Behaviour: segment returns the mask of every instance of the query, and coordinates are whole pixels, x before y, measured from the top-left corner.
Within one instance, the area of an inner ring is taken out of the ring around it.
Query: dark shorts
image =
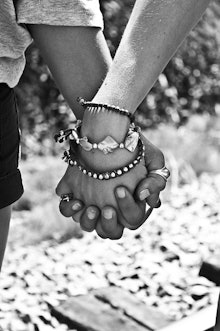
[[[15,99],[14,91],[10,88],[6,84],[0,83],[0,209],[7,206],[11,204],[20,198],[23,192],[23,188],[20,171],[18,169],[19,147],[20,137],[18,125],[18,114]]]

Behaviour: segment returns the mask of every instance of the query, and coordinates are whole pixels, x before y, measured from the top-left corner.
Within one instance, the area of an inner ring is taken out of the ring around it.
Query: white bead
[[[78,165],[80,166],[78,166],[79,170],[82,170],[82,166]]]
[[[137,159],[136,161],[135,159],[133,162],[134,165],[138,163]]]
[[[115,172],[113,172],[110,174],[111,178],[114,178],[116,176]]]
[[[94,143],[93,146],[94,149],[97,149],[98,148],[98,144],[96,143]]]
[[[124,143],[120,143],[119,147],[122,149],[123,147],[124,149]]]
[[[120,175],[122,174],[122,172],[119,168],[119,170],[117,170],[117,174]]]
[[[83,173],[83,174],[87,174],[87,172],[84,168]]]
[[[100,174],[99,177],[100,181],[101,180],[104,178],[102,174]]]
[[[97,174],[95,172],[93,175],[93,178],[97,179],[95,178],[97,178]]]
[[[73,164],[75,167],[77,165],[77,161],[74,161]]]
[[[91,177],[92,175],[92,173],[90,172],[88,172],[88,176]]]
[[[122,169],[126,172],[129,170],[127,169],[129,168],[125,167]]]
[[[104,179],[109,179],[110,177],[108,173],[106,173],[104,177],[106,178]]]
[[[62,129],[59,134],[62,136],[63,134],[64,136],[64,131]]]
[[[73,161],[71,159],[69,163],[72,167],[73,165]]]
[[[74,138],[72,134],[70,134],[69,137],[70,140],[74,140]]]
[[[132,163],[130,164],[129,165],[130,170],[132,167],[133,169],[133,164]]]

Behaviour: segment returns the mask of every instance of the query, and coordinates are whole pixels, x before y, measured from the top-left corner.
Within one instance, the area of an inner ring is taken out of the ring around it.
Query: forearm
[[[106,75],[108,69],[112,61],[108,48],[103,35],[100,29],[96,28],[75,27],[67,26],[29,25],[28,28],[53,76],[57,85],[77,118],[82,118],[83,112],[76,100],[79,95],[89,99],[93,97],[102,83]]]
[[[131,112],[135,111],[137,107],[151,88],[160,73],[164,68],[182,41],[199,19],[211,0],[137,0],[117,52],[112,66],[104,82],[96,95],[94,100],[98,102],[108,102],[127,109]]]
[[[211,0],[137,0],[126,28],[112,65],[101,87],[93,100],[94,102],[103,103],[107,103],[124,108],[133,113],[153,85],[158,76],[188,33],[198,20],[208,5]],[[96,115],[86,111],[84,117],[84,122],[82,128],[82,134],[86,135],[96,141],[99,141],[107,135],[111,134],[117,141],[121,141],[125,136],[128,129],[129,121],[121,116],[113,114],[99,113]],[[101,163],[102,156],[96,156],[98,163]],[[110,160],[108,164],[114,163],[114,160]],[[120,163],[120,158],[118,158],[116,163]]]

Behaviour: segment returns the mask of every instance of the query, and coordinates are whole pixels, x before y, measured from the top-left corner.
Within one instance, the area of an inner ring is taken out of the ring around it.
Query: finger
[[[59,209],[61,213],[64,217],[70,217],[74,215],[76,213],[82,209],[83,209],[83,204],[80,200],[76,200],[66,201],[61,200],[59,205]]]
[[[85,207],[84,208],[73,214],[72,217],[73,221],[77,223],[80,223],[81,218],[84,211]]]
[[[123,225],[130,229],[135,229],[139,227],[143,222],[143,218],[145,213],[145,203],[135,202],[134,198],[127,188],[121,186],[116,188],[115,194],[119,209],[122,216],[121,220]]]
[[[158,207],[159,199],[159,195],[161,191],[165,186],[165,182],[163,178],[161,178],[163,182],[163,183],[160,182],[160,178],[159,180],[152,177],[148,177],[144,179],[138,184],[138,185],[135,191],[135,197],[140,201],[146,201],[150,207],[156,208]]]
[[[98,208],[95,206],[90,206],[86,208],[81,217],[80,221],[80,225],[82,229],[83,230],[87,232],[92,232],[96,227],[97,222],[99,217],[100,212]]]
[[[142,137],[145,145],[145,164],[147,168],[148,174],[147,178],[142,180],[138,185],[135,191],[135,196],[137,200],[142,201],[146,201],[150,206],[154,208],[158,207],[159,203],[159,195],[161,191],[165,188],[166,184],[166,180],[157,174],[150,172],[153,170],[160,169],[164,167],[165,162],[163,153],[155,146],[151,143],[144,137]]]
[[[165,163],[164,156],[160,149],[159,149],[154,145],[147,139],[142,134],[141,136],[141,140],[142,138],[145,148],[145,155],[144,160],[145,158],[145,164],[148,170],[149,171],[162,168],[163,167]]]
[[[108,238],[103,229],[102,228],[101,222],[99,221],[98,220],[96,227],[96,229],[97,235],[103,239],[107,239]]]
[[[116,240],[121,238],[122,236],[124,227],[120,224],[118,223],[117,216],[115,209],[109,206],[105,206],[102,210],[101,215],[101,226],[105,234],[109,239]]]

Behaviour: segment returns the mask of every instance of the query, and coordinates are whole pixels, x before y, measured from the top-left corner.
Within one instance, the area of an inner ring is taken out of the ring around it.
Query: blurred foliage
[[[220,96],[220,2],[213,2],[200,21],[183,43],[175,55],[169,63],[150,92],[140,106],[137,112],[137,121],[143,128],[152,127],[161,122],[170,122],[178,126],[183,125],[188,119],[191,114],[208,113],[212,115],[219,114]],[[38,154],[53,153],[55,149],[51,137],[52,133],[64,127],[68,127],[69,117],[71,113],[55,85],[36,47],[32,44],[27,53],[27,65],[19,85],[16,89],[21,116],[21,125],[23,133],[23,158],[31,151]],[[100,0],[105,23],[105,35],[113,57],[118,46],[124,29],[135,1],[131,0]]]

